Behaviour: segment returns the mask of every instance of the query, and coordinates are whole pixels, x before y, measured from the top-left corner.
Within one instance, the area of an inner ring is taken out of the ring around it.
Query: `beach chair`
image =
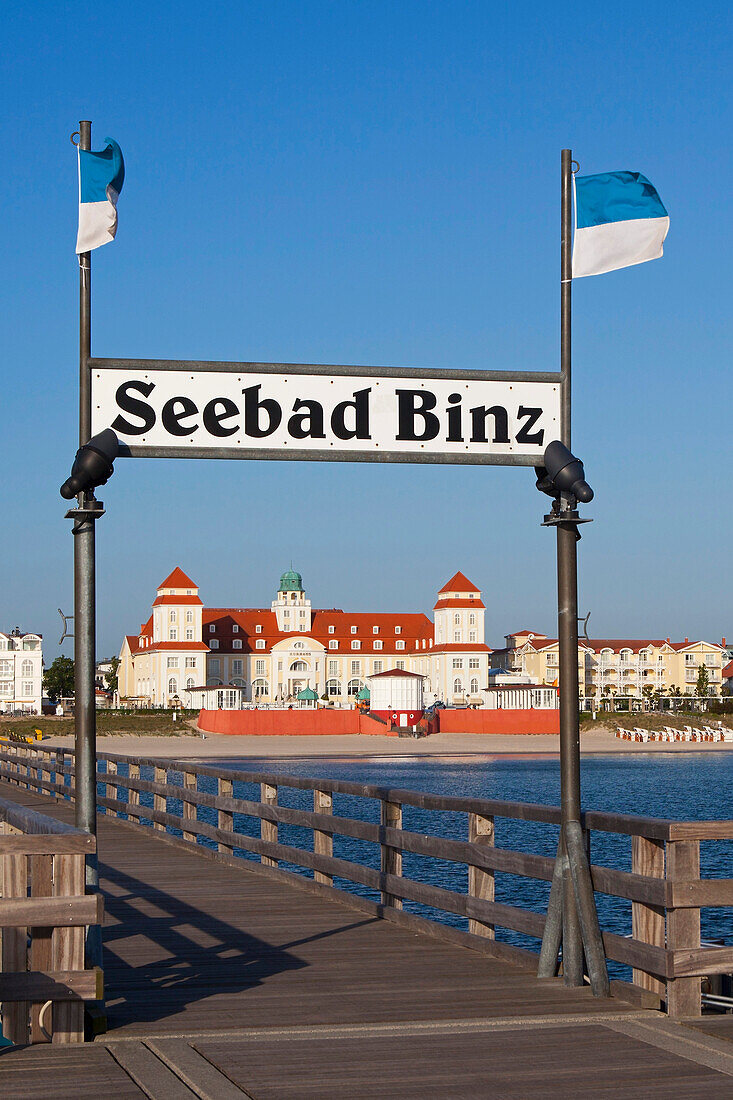
[[[636,739],[644,743],[649,742],[649,730],[639,727],[635,727]]]

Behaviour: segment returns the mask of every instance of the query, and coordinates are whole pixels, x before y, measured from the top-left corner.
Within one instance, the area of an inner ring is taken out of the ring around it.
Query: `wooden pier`
[[[493,846],[493,816],[538,813],[551,822],[554,808],[460,800],[469,819],[465,843],[423,835],[422,848],[445,845],[441,857],[469,862],[469,894],[462,896],[471,932],[448,927],[400,909],[401,900],[417,895],[461,908],[445,891],[404,877],[400,856],[419,847],[418,835],[402,829],[401,806],[440,797],[362,787],[361,796],[383,801],[379,824],[333,813],[333,797],[358,785],[270,776],[262,778],[260,802],[232,797],[238,773],[192,764],[100,756],[100,779],[109,785],[100,803],[111,812],[99,817],[100,886],[104,896],[105,992],[109,1029],[89,1043],[47,1042],[7,1049],[0,1057],[0,1094],[7,1100],[92,1097],[208,1098],[465,1097],[679,1097],[733,1097],[733,1016],[699,1016],[699,903],[729,904],[730,881],[693,879],[694,860],[675,881],[674,857],[661,865],[639,851],[639,819],[625,819],[631,845],[645,864],[631,872],[607,871],[601,888],[642,894],[626,948],[637,964],[634,984],[615,983],[611,1000],[595,1000],[588,989],[567,989],[561,979],[536,980],[536,956],[493,938],[495,926],[522,923],[541,933],[541,917],[494,900],[493,877],[496,867],[547,877],[543,856],[503,851]],[[61,825],[62,846],[74,848],[71,761],[32,749],[0,756],[0,797]],[[332,856],[332,837],[343,832],[381,845],[381,871]],[[661,846],[694,845],[693,826],[704,836],[733,835],[731,823],[651,823],[645,829],[671,833]],[[7,879],[3,894],[3,973],[18,967]],[[332,885],[334,876],[358,876],[382,890],[379,902],[346,894]],[[279,787],[287,785],[314,791],[314,813],[278,805]],[[278,842],[278,825],[289,821],[314,830],[308,851]],[[236,829],[238,813],[260,818],[260,837],[244,836]],[[713,949],[710,973],[731,968],[730,948]],[[314,869],[308,880],[277,865],[285,861]],[[588,815],[587,828],[613,826],[612,815]],[[12,852],[0,844],[3,865],[19,858],[20,841]],[[242,848],[257,852],[259,864],[230,854]],[[32,926],[28,967],[33,968],[33,942],[43,930]],[[199,818],[201,806],[215,813],[216,826]],[[660,1004],[687,1008],[671,1019]],[[688,828],[687,839],[675,841],[673,826]],[[31,867],[28,906],[37,896]]]

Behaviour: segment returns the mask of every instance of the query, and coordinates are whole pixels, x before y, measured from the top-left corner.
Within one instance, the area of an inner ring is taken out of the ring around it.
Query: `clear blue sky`
[[[5,117],[5,169],[0,178],[4,288],[2,419],[4,451],[2,628],[42,629],[48,662],[57,654],[58,606],[72,610],[71,537],[59,492],[76,447],[77,375],[76,158],[68,139],[81,117],[92,119],[95,149],[110,134],[124,149],[127,170],[117,241],[94,253],[93,350],[103,356],[231,359],[547,370],[558,365],[559,153],[569,145],[585,171],[642,170],[656,185],[672,217],[664,259],[574,285],[574,442],[597,494],[581,546],[580,603],[596,636],[733,636],[730,608],[731,346],[731,15],[725,3],[579,4],[338,0],[299,2],[63,4],[31,2],[4,5],[5,47],[0,85]],[[459,568],[484,590],[490,644],[516,628],[555,631],[554,537],[539,525],[545,506],[529,469],[123,460],[102,495],[109,512],[98,528],[99,654],[111,654],[146,616],[157,585],[177,563],[197,581],[208,605],[263,606],[292,558],[316,606],[430,611],[437,588]]]

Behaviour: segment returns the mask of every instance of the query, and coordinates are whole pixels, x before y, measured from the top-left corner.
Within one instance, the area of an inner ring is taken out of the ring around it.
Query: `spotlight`
[[[93,437],[77,451],[70,476],[59,490],[63,498],[70,500],[81,492],[90,491],[106,483],[113,472],[113,463],[118,454],[119,445],[117,436],[112,429],[108,428]]]
[[[577,502],[588,503],[594,498],[593,490],[585,480],[583,462],[575,457],[565,445],[556,439],[548,445],[543,456],[544,466],[534,468],[537,475],[536,487],[541,491],[552,497],[559,498],[562,493],[570,494]]]

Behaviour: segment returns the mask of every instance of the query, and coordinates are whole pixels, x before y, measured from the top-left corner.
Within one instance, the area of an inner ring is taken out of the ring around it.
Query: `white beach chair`
[[[635,727],[635,732],[637,740],[639,740],[644,743],[649,742],[649,730],[639,727]]]

